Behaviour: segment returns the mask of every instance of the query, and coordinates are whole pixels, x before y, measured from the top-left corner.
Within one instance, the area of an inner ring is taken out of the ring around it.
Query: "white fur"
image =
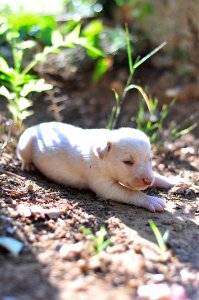
[[[105,129],[90,129],[86,130],[78,127],[57,122],[50,122],[31,127],[24,132],[20,138],[17,149],[18,158],[22,161],[22,169],[30,169],[32,164],[43,173],[48,178],[58,183],[79,188],[90,188],[99,195],[116,201],[143,207],[151,211],[163,211],[166,203],[162,199],[144,194],[142,191],[154,183],[157,187],[171,187],[173,184],[164,177],[153,173],[151,162],[151,149],[148,137],[142,132],[138,130],[129,128],[122,128],[112,131]]]

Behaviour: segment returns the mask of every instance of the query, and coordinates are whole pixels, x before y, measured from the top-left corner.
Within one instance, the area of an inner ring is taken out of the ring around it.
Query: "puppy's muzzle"
[[[144,178],[143,176],[141,180],[143,184],[143,185],[147,186],[151,186],[153,184],[154,180],[154,176],[144,176]]]

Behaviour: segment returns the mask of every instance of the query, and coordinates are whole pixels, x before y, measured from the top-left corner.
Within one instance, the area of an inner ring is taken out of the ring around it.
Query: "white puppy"
[[[31,127],[24,132],[20,138],[17,150],[18,157],[22,162],[22,169],[30,170],[32,164],[50,179],[58,183],[79,188],[89,188],[101,196],[116,201],[143,207],[153,212],[158,211],[163,211],[165,207],[165,203],[162,199],[144,194],[142,191],[150,186],[154,185],[158,187],[168,188],[175,185],[164,177],[154,173],[152,169],[151,156],[151,149],[148,137],[142,132],[138,130],[129,128],[123,128],[111,131],[106,129],[83,129],[69,125],[57,122],[50,122]]]

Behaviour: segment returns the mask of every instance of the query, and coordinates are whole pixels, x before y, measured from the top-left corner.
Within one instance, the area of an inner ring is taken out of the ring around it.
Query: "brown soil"
[[[181,174],[187,181],[191,181],[192,185],[188,188],[182,189],[176,188],[169,191],[153,189],[149,189],[146,193],[159,195],[167,201],[167,208],[164,213],[152,213],[140,208],[124,205],[100,198],[90,191],[85,190],[81,191],[75,189],[59,186],[49,181],[36,171],[28,173],[20,171],[20,164],[16,158],[14,144],[6,146],[0,158],[0,187],[0,235],[13,237],[25,244],[19,256],[15,257],[1,248],[0,255],[0,300],[18,300],[47,299],[51,300],[82,299],[162,299],[161,297],[152,298],[152,294],[144,298],[139,295],[138,288],[147,284],[157,284],[155,289],[160,291],[162,282],[173,288],[176,284],[185,288],[187,297],[174,298],[175,293],[163,299],[195,300],[199,299],[199,253],[198,249],[199,241],[199,214],[198,181],[199,177],[198,162],[198,149],[197,130],[195,133],[187,135],[175,141],[167,141],[163,143],[164,147],[158,150],[154,146],[155,160],[155,169],[167,176]],[[81,78],[78,82],[70,81],[64,83],[59,80],[54,81],[56,87],[42,99],[36,97],[34,103],[35,115],[27,121],[27,125],[33,124],[46,120],[58,119],[62,116],[64,121],[85,127],[103,127],[106,123],[106,117],[113,103],[111,85],[121,90],[127,71],[123,68],[113,77],[113,73],[106,76],[97,84],[91,83],[88,78]],[[165,88],[174,87],[178,82],[173,82],[173,74],[165,71],[162,75],[150,69],[146,69],[141,82],[147,82],[152,92],[160,97],[164,94]],[[111,244],[105,250],[98,254],[91,253],[92,240],[80,231],[81,224],[91,229],[95,234],[103,224],[107,227],[107,238],[111,238]],[[167,244],[167,250],[161,255],[157,246],[155,237],[148,223],[152,218],[163,234],[167,229],[170,233]],[[198,109],[198,99],[192,99],[190,106],[187,101],[177,103],[176,109],[178,113],[177,120],[182,120]],[[121,122],[124,126],[129,124],[129,109],[134,112],[137,108],[137,104],[131,110],[132,102],[128,101]],[[64,110],[59,114],[60,105],[64,105]],[[168,121],[175,115],[175,110]],[[49,111],[49,106],[53,111]]]

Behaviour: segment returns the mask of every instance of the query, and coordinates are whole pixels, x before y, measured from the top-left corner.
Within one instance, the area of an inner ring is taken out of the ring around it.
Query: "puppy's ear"
[[[108,153],[109,152],[110,152],[112,145],[113,144],[109,141],[103,145],[97,145],[94,147],[94,151],[95,155],[99,157],[101,159],[103,159]]]

